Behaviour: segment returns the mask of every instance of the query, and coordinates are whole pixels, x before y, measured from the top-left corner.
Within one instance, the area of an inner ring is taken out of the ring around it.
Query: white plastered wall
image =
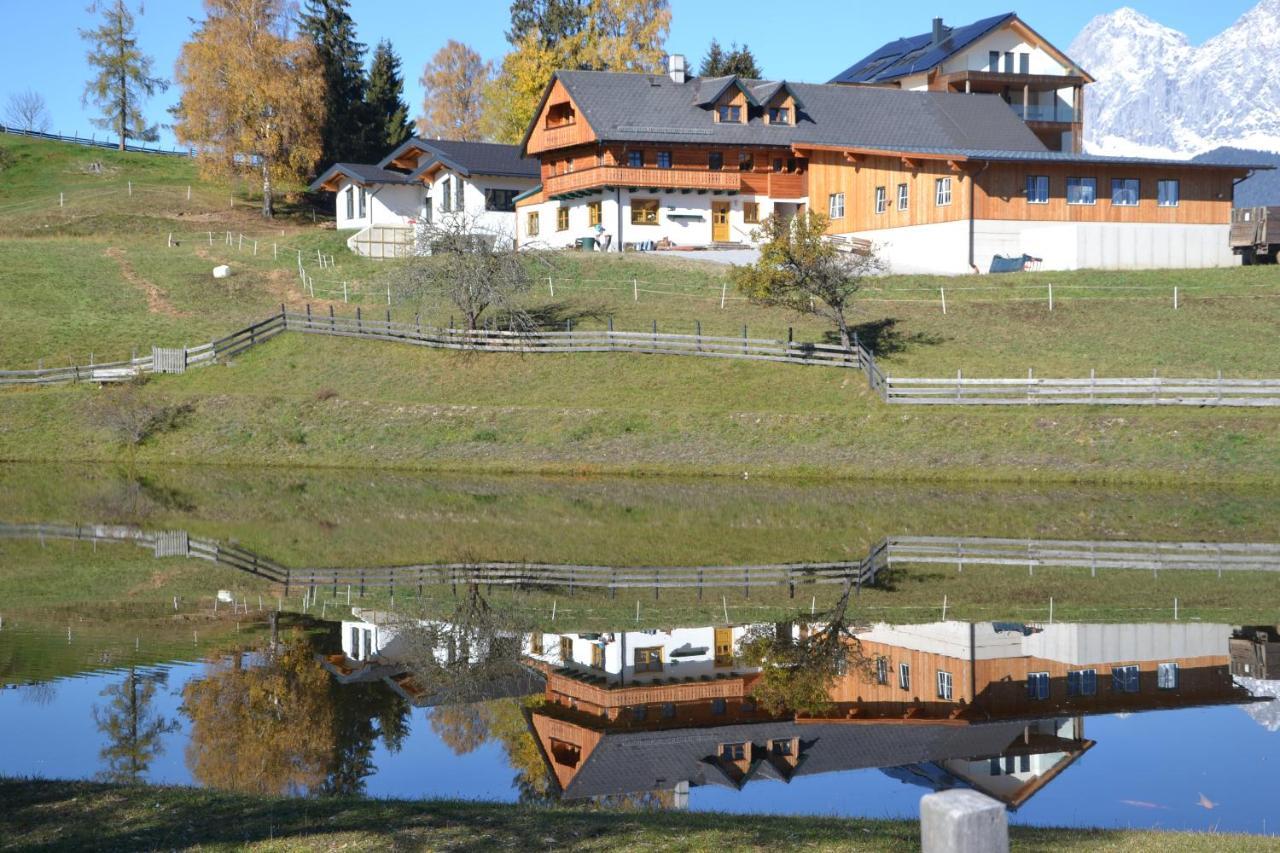
[[[363,228],[372,225],[403,225],[418,215],[424,195],[422,186],[417,185],[389,184],[373,184],[366,187],[366,207],[364,216],[360,217],[359,196],[360,187],[343,179],[336,195],[336,226],[338,230]],[[347,205],[348,193],[352,193],[352,217],[347,217]]]
[[[455,211],[445,212],[444,198],[446,177],[452,194],[454,182],[461,181],[463,188],[463,215],[467,217],[468,222],[483,232],[510,239],[516,236],[516,213],[505,211],[491,211],[485,209],[485,191],[489,189],[504,189],[522,193],[536,185],[536,179],[473,175],[469,178],[465,178],[449,170],[440,170],[426,191],[432,202],[432,218],[435,223],[444,222],[445,218],[459,213]]]
[[[548,201],[533,205],[522,205],[519,209],[517,226],[520,246],[534,248],[561,248],[574,246],[578,238],[597,235],[595,229],[590,223],[588,206],[592,202],[601,202],[603,232],[612,236],[611,251],[619,248],[619,209],[621,213],[622,241],[628,244],[650,241],[657,243],[665,239],[677,246],[709,246],[713,241],[711,215],[713,202],[729,205],[729,242],[753,243],[752,233],[759,225],[746,222],[744,204],[755,203],[758,207],[758,215],[761,221],[773,212],[773,201],[763,196],[732,196],[676,192],[625,190],[606,190],[587,197],[562,201]],[[658,223],[654,225],[637,225],[631,223],[631,199],[659,199]],[[562,207],[569,209],[569,228],[557,231],[557,210]],[[539,233],[535,236],[529,234],[527,213],[538,212]]]

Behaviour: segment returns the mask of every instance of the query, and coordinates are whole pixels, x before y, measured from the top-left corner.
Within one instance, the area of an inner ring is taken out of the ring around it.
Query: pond
[[[130,472],[70,467],[0,467],[0,774],[181,784],[303,796],[449,797],[740,812],[913,817],[925,791],[970,786],[1006,802],[1012,821],[1038,825],[1155,827],[1275,833],[1280,809],[1265,779],[1280,755],[1280,533],[1274,528],[1280,501],[1267,493],[1150,491],[483,477],[454,478],[344,472],[258,472],[178,468]]]

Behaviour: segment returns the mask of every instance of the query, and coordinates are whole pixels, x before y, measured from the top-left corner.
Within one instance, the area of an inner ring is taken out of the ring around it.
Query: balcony
[[[1031,104],[1026,107],[1020,104],[1010,104],[1011,108],[1018,117],[1027,122],[1074,123],[1075,119],[1075,112],[1070,106],[1059,103],[1044,105]]]
[[[741,178],[739,172],[684,169],[639,168],[611,166],[598,166],[550,177],[544,181],[544,191],[550,198],[612,186],[727,192],[739,192],[741,188]]]

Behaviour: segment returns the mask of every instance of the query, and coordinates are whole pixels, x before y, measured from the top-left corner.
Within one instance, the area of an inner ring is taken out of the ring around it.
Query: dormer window
[[[742,123],[742,106],[734,104],[727,104],[725,105],[720,105],[717,110],[718,121],[722,123]]]
[[[770,125],[787,125],[791,124],[790,116],[791,112],[789,108],[781,107],[769,108],[768,115]]]
[[[552,105],[548,108],[546,116],[546,127],[549,129],[559,128],[574,123],[576,119],[576,114],[572,104],[567,102]]]
[[[736,743],[725,743],[720,745],[720,757],[725,760],[730,761],[746,761],[747,745],[744,741]]]

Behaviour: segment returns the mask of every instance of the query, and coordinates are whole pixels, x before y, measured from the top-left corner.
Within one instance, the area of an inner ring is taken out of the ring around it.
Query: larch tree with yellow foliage
[[[291,32],[290,8],[284,0],[204,0],[206,18],[182,49],[174,75],[183,92],[175,111],[175,133],[181,142],[196,149],[203,174],[221,177],[250,174],[262,177],[262,216],[273,217],[276,186],[308,177],[322,153],[320,132],[324,117],[324,79],[314,45]]]
[[[420,81],[424,89],[423,113],[417,123],[419,135],[428,138],[432,137],[466,141],[477,141],[483,138],[482,123],[482,101],[485,88],[492,74],[492,63],[484,61],[480,54],[465,44],[450,39],[425,66]]]
[[[671,18],[668,0],[578,0],[570,2],[525,5],[516,16],[518,3],[513,5],[513,27],[507,37],[513,48],[503,59],[498,74],[485,90],[485,125],[488,136],[498,142],[518,143],[524,135],[552,73],[560,69],[570,69],[648,72],[661,70]]]

